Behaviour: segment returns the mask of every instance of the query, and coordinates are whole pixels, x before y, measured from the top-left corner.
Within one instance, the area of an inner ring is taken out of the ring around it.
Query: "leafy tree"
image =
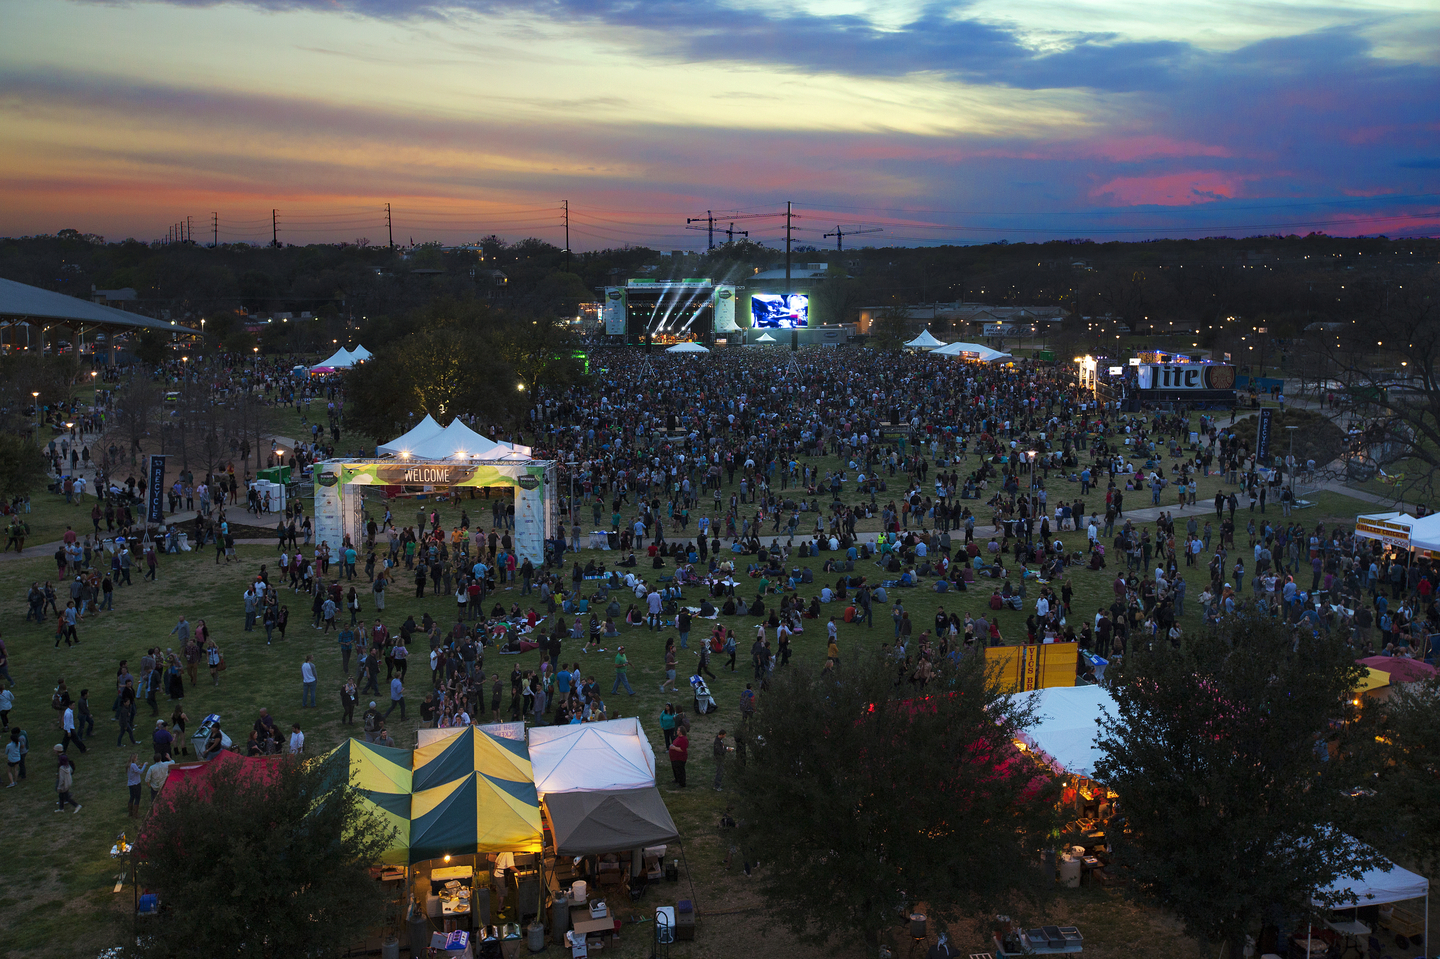
[[[150,366],[157,366],[166,360],[168,353],[168,340],[165,334],[158,331],[146,329],[142,331],[135,339],[133,352],[137,359]]]
[[[48,468],[45,457],[39,447],[22,436],[12,432],[0,432],[0,498],[8,501],[15,497],[25,495],[46,484],[48,476]]]
[[[943,664],[924,693],[892,684],[893,668],[863,653],[838,671],[819,672],[797,667],[776,674],[747,735],[753,749],[738,778],[740,838],[749,855],[763,858],[762,893],[773,918],[807,940],[823,944],[836,936],[859,935],[871,944],[909,908],[923,901],[930,916],[943,923],[1013,905],[1044,890],[1037,852],[1054,825],[1051,779],[1012,747],[1015,736],[1030,720],[989,685],[981,656]]]
[[[881,351],[898,352],[913,335],[912,329],[914,325],[904,305],[897,303],[886,307],[872,319],[869,331],[872,345]]]
[[[1371,703],[1364,712],[1376,715],[1381,728],[1375,738],[1379,775],[1356,799],[1362,823],[1359,835],[1388,855],[1410,858],[1425,875],[1433,874],[1440,861],[1440,826],[1433,812],[1440,803],[1440,712],[1434,707],[1440,694],[1440,681],[1432,679],[1419,682],[1393,684],[1384,703]]]
[[[349,428],[378,439],[389,439],[428,413],[444,424],[459,415],[476,414],[491,420],[503,420],[525,406],[524,393],[517,391],[518,373],[498,353],[488,338],[470,330],[451,327],[421,331],[394,343],[370,360],[345,373],[348,402],[346,413]]]
[[[135,959],[167,959],[205,954],[236,957],[338,956],[382,907],[382,893],[368,873],[390,841],[390,829],[362,806],[358,794],[324,764],[281,761],[261,769],[239,760],[214,765],[203,779],[169,784],[163,794],[164,815],[150,817],[138,845],[137,866],[139,884],[158,894],[163,908],[129,952]],[[128,933],[133,919],[123,920]]]
[[[1103,719],[1096,776],[1117,792],[1129,829],[1112,837],[1118,864],[1132,877],[1139,896],[1181,917],[1189,932],[1206,944],[1226,943],[1237,957],[1245,936],[1259,931],[1263,912],[1274,906],[1298,916],[1308,909],[1313,893],[1343,876],[1357,876],[1375,860],[1342,832],[1354,822],[1355,806],[1345,793],[1359,774],[1350,760],[1329,761],[1325,739],[1333,738],[1342,758],[1360,738],[1349,697],[1361,674],[1343,641],[1294,631],[1246,606],[1218,628],[1188,635],[1178,647],[1134,648],[1110,683],[1119,714]]]

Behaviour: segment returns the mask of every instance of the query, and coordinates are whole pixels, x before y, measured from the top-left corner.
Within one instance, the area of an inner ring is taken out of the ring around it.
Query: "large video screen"
[[[753,294],[751,298],[752,324],[754,328],[788,329],[795,328],[803,328],[808,326],[808,296],[801,294]]]

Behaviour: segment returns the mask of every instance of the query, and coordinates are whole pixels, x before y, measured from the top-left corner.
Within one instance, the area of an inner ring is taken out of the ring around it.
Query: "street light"
[[[40,438],[41,428],[41,415],[40,406],[38,402],[39,391],[32,391],[32,396],[34,402],[36,421],[36,432],[37,442]]]

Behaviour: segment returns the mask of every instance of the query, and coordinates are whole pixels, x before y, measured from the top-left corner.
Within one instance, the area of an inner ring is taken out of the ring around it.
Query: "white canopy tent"
[[[947,345],[933,336],[927,328],[922,333],[904,344],[907,348],[932,350]]]
[[[1440,552],[1440,513],[1417,518],[1402,511],[1357,515],[1355,532],[1358,537],[1378,540],[1385,544],[1409,550],[1426,550]]]
[[[775,337],[772,336],[768,333],[764,333],[755,341],[758,343],[772,343],[777,342]]]
[[[960,357],[985,362],[1000,362],[1011,359],[1011,354],[1005,353],[980,344],[957,342],[939,347],[931,351],[935,355]]]
[[[1378,867],[1364,872],[1358,880],[1342,877],[1326,888],[1318,891],[1312,903],[1317,906],[1339,910],[1364,906],[1375,906],[1423,898],[1425,902],[1424,912],[1422,956],[1428,956],[1428,928],[1429,922],[1428,879],[1390,862],[1388,871]]]
[[[351,353],[352,357],[357,361],[366,361],[373,358],[373,354],[362,345],[358,345]]]
[[[688,341],[686,342],[678,343],[666,349],[666,353],[676,354],[677,353],[710,353],[708,349],[698,343]]]
[[[1115,700],[1102,686],[1087,685],[1071,687],[1054,687],[1015,694],[1015,701],[1033,706],[1036,723],[1021,737],[1033,748],[1044,755],[1056,766],[1068,773],[1093,778],[1095,766],[1101,755],[1096,743],[1099,733],[1098,721],[1105,708],[1115,712]]]
[[[586,792],[651,787],[655,785],[656,763],[653,749],[637,717],[593,723],[561,726],[537,726],[529,730],[530,753],[536,788],[541,798],[553,793]]]
[[[475,432],[457,418],[440,432],[422,440],[409,450],[409,456],[419,459],[485,458],[512,451],[509,446],[504,446]]]
[[[412,451],[419,443],[440,433],[444,429],[431,415],[427,414],[420,422],[398,438],[377,447],[377,455],[383,455],[387,454],[396,455]]]
[[[347,349],[341,348],[330,356],[311,367],[312,371],[327,369],[345,369],[354,364],[354,357]]]

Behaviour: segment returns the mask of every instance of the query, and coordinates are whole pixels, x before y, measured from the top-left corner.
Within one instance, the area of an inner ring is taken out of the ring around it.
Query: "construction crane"
[[[883,229],[878,227],[872,228],[860,228],[849,231],[845,231],[838,225],[833,233],[827,233],[822,236],[827,239],[834,236],[837,240],[837,251],[843,251],[843,237],[850,236],[883,232]]]
[[[727,242],[733,242],[735,236],[737,235],[748,238],[749,234],[748,231],[742,230],[735,230],[733,221],[731,221],[728,229],[724,231],[727,237]]]
[[[718,218],[713,215],[713,211],[707,211],[707,215],[703,217],[689,217],[686,221],[688,230],[703,230],[707,232],[707,252],[712,251],[714,246],[715,223],[720,220],[726,220],[730,222],[730,229],[723,230],[732,241],[735,234],[748,237],[748,231],[738,231],[734,229],[734,221],[759,218],[785,216],[784,213],[735,214]],[[705,224],[702,226],[693,226],[689,224]]]

